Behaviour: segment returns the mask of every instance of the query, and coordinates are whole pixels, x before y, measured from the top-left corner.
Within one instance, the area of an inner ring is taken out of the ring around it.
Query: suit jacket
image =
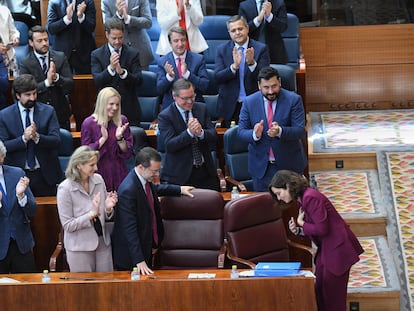
[[[0,208],[0,260],[2,260],[6,257],[9,246],[11,228],[14,228],[14,234],[19,251],[23,254],[31,251],[35,244],[30,225],[30,218],[36,214],[37,206],[34,197],[29,187],[26,189],[25,193],[27,197],[27,202],[25,206],[21,207],[18,202],[16,195],[16,186],[21,177],[25,176],[24,171],[20,168],[11,166],[3,165],[3,171],[6,187],[8,206],[9,207],[7,211],[4,207]]]
[[[64,230],[64,242],[65,248],[71,251],[93,251],[97,249],[99,243],[99,239],[88,213],[92,208],[92,199],[99,191],[101,199],[99,210],[99,218],[102,225],[104,242],[107,246],[111,244],[110,233],[106,230],[105,221],[106,221],[105,202],[107,195],[104,179],[99,174],[95,174],[89,178],[89,193],[77,182],[66,178],[59,186],[57,192],[57,205],[60,221]]]
[[[332,273],[336,275],[342,275],[345,271],[349,270],[351,266],[359,260],[359,255],[364,251],[356,237],[328,199],[322,194],[316,190],[308,187],[300,199],[300,204],[304,213],[304,219],[305,223],[303,227],[303,234],[311,238],[318,248],[317,256],[322,264]]]
[[[49,50],[49,62],[52,58],[56,66],[56,71],[59,75],[59,80],[50,87],[46,87],[45,82],[48,75],[43,73],[42,66],[33,51],[23,60],[20,69],[21,74],[29,74],[33,75],[38,83],[37,89],[38,95],[37,99],[38,101],[52,105],[55,109],[58,120],[61,128],[69,129],[69,120],[71,113],[68,100],[73,84],[72,72],[66,57],[64,53],[59,51]]]
[[[219,87],[219,94],[217,102],[218,107],[217,112],[219,117],[223,117],[228,124],[236,108],[236,103],[238,99],[240,89],[239,82],[239,73],[238,69],[235,74],[231,71],[230,67],[233,62],[233,55],[234,41],[228,41],[227,43],[223,43],[217,47],[215,62],[215,75],[216,81]],[[247,96],[258,90],[257,81],[257,76],[261,68],[269,66],[270,62],[268,50],[266,45],[260,42],[250,39],[249,38],[248,48],[253,47],[254,49],[254,58],[257,64],[255,69],[252,73],[246,64],[245,68],[244,83],[246,94]]]
[[[275,156],[277,169],[292,170],[302,174],[307,164],[307,158],[301,141],[305,136],[305,115],[301,97],[295,93],[281,88],[277,101],[276,109],[274,113],[273,121],[277,121],[282,130],[281,138],[271,138],[266,133],[269,128],[267,122],[265,110],[263,104],[263,94],[259,91],[247,97],[243,103],[240,115],[238,133],[241,139],[249,143],[248,150],[248,169],[251,176],[259,179],[264,176],[268,163],[270,146]],[[254,141],[253,136],[253,128],[260,120],[264,120],[264,128],[262,136],[258,141]]]
[[[160,139],[165,143],[165,158],[161,174],[161,179],[169,183],[183,185],[187,182],[191,174],[193,165],[192,144],[192,138],[187,132],[187,126],[175,104],[171,104],[168,108],[159,113],[158,120],[160,135]],[[211,121],[205,104],[195,102],[192,111],[193,117],[198,119],[204,131],[204,140],[198,139],[198,145],[211,176],[216,176],[216,169],[211,154],[211,148],[215,145],[217,137],[216,131]]]
[[[84,60],[84,64],[90,64],[90,54],[96,47],[94,34],[96,23],[96,11],[94,3],[94,0],[77,0],[77,5],[84,1],[87,6],[85,13],[85,20],[81,23],[79,23],[75,11],[73,16],[72,23],[66,25],[62,18],[66,15],[67,1],[65,0],[50,0],[48,6],[47,27],[50,34],[55,36],[53,46],[54,49],[65,53],[66,57],[69,59],[74,49],[78,55],[80,59]]]
[[[180,18],[177,14],[177,5],[175,0],[157,0],[156,3],[157,19],[161,29],[161,31],[156,50],[156,53],[160,55],[165,55],[171,51],[171,46],[168,40],[168,31],[174,26],[179,26],[179,20]],[[190,0],[191,9],[185,9],[185,14],[187,31],[191,52],[200,53],[208,49],[207,43],[199,29],[199,25],[203,22],[203,13],[201,7],[200,0]]]
[[[127,12],[130,17],[129,25],[125,23],[124,42],[126,45],[131,46],[139,50],[140,63],[143,68],[147,68],[154,59],[150,39],[146,29],[152,28],[152,17],[148,0],[128,0],[128,7]],[[117,14],[116,1],[112,0],[102,0],[101,5],[104,24],[109,18],[121,18]]]
[[[118,189],[118,202],[112,236],[113,258],[115,266],[131,270],[136,264],[145,260],[148,265],[151,266],[151,261],[153,242],[152,224],[153,214],[144,189],[134,168],[129,173],[121,184]],[[155,212],[156,216],[158,236],[159,239],[158,244],[160,244],[163,238],[164,232],[159,206],[158,195],[180,195],[180,186],[161,184],[157,186],[151,184]]]
[[[283,32],[287,29],[287,12],[285,4],[283,0],[267,0],[272,3],[272,10],[273,18],[270,23],[264,20],[265,24],[263,25],[264,29],[265,39],[263,43],[267,44],[269,51],[271,63],[276,64],[284,64],[288,62],[287,54],[281,34]],[[249,28],[249,37],[255,40],[259,40],[261,27],[256,27],[253,20],[258,14],[256,0],[246,0],[240,3],[238,14],[245,17],[248,22]]]
[[[91,65],[94,82],[97,89],[100,90],[105,87],[113,87],[119,92],[122,98],[121,104],[122,112],[128,119],[131,125],[135,125],[139,126],[141,117],[141,110],[138,99],[137,88],[142,80],[142,76],[139,58],[139,54],[138,50],[124,44],[121,50],[120,61],[121,67],[128,71],[127,76],[124,80],[117,73],[113,76],[110,74],[107,68],[110,62],[110,50],[108,44],[106,44],[101,47],[93,51],[91,55]]]
[[[172,84],[179,79],[178,73],[176,65],[176,61],[172,52],[170,52],[158,60],[157,79],[157,92],[163,96],[162,105],[162,109],[164,109],[174,102],[172,94]],[[204,57],[199,54],[187,51],[185,61],[190,74],[187,80],[191,81],[195,89],[196,95],[196,101],[200,102],[204,102],[203,93],[207,89],[209,82],[208,74],[206,69]],[[175,77],[173,81],[168,81],[164,67],[167,61],[174,67]]]
[[[58,151],[60,143],[59,126],[54,107],[38,102],[34,105],[33,121],[35,122],[37,130],[40,136],[38,144],[35,147],[35,155],[40,165],[40,169],[47,183],[51,186],[55,187],[62,179],[62,173],[58,158]],[[5,164],[19,167],[25,169],[27,146],[22,137],[24,131],[18,102],[7,107],[0,111],[0,138],[4,143],[7,149],[7,155],[4,162]]]

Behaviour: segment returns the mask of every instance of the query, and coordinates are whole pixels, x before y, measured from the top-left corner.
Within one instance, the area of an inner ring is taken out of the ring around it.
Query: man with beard
[[[265,67],[260,70],[257,78],[259,91],[246,97],[240,113],[238,133],[241,139],[249,143],[248,156],[248,170],[252,177],[254,191],[268,191],[268,187],[272,177],[278,170],[290,170],[302,174],[307,164],[307,160],[301,140],[305,137],[305,114],[302,99],[300,95],[282,88],[279,73],[275,68]]]
[[[8,152],[4,164],[19,167],[24,169],[31,182],[31,190],[35,196],[51,196],[56,195],[56,184],[60,182],[62,178],[62,174],[58,158],[58,151],[60,143],[59,128],[59,123],[54,108],[50,105],[37,102],[37,83],[34,77],[29,74],[23,74],[16,78],[13,83],[13,92],[16,102],[0,111],[0,138],[4,143]]]

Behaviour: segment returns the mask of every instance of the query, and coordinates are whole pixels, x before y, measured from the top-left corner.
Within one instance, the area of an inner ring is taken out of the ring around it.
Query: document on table
[[[189,273],[188,278],[189,279],[209,279],[217,277],[215,273]]]
[[[20,281],[10,278],[6,277],[2,277],[1,279],[0,277],[0,284],[16,283],[20,283]]]

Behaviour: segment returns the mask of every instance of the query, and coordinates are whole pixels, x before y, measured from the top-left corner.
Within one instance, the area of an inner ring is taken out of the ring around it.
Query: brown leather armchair
[[[224,264],[225,252],[223,226],[223,216],[224,202],[220,193],[212,190],[202,189],[194,189],[192,192],[195,196],[192,198],[184,196],[178,197],[163,197],[160,204],[165,233],[161,246],[154,257],[154,264],[157,269],[191,269],[222,268]]]
[[[269,193],[263,192],[229,201],[225,206],[224,211],[224,228],[227,250],[227,258],[234,263],[239,263],[252,269],[254,269],[258,262],[284,262],[289,261],[289,247],[296,247],[308,252],[314,256],[315,252],[311,247],[294,242],[288,239],[285,226],[283,222],[282,212],[279,206],[275,204]]]

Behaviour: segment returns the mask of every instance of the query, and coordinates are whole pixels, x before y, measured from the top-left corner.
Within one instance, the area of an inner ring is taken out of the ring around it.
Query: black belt
[[[270,165],[275,165],[276,163],[276,161],[274,160],[269,160],[268,163]]]
[[[193,168],[198,169],[204,166],[205,163],[203,162],[202,164],[198,165],[193,164]]]
[[[31,168],[33,169],[28,168],[30,169],[25,169],[26,172],[34,172],[40,169],[41,168]]]

